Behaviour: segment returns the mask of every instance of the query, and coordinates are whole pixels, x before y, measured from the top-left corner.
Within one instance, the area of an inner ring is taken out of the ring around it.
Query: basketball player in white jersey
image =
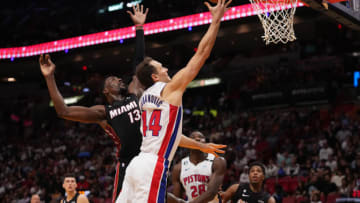
[[[167,72],[168,69],[163,67],[162,64],[148,57],[141,63],[137,66],[136,75],[139,80],[146,89],[139,101],[139,105],[142,112],[141,127],[140,127],[143,137],[140,154],[132,159],[126,171],[125,179],[123,183],[123,189],[118,198],[116,203],[146,203],[165,203],[165,198],[168,169],[178,146],[187,145],[182,138],[182,96],[188,84],[194,79],[209,56],[214,45],[217,34],[220,26],[221,20],[231,1],[219,0],[215,6],[211,7],[209,3],[205,2],[212,15],[212,20],[207,32],[200,42],[196,53],[185,67],[178,72],[171,80]]]
[[[218,197],[218,190],[222,183],[226,170],[226,161],[221,157],[214,157],[214,155],[204,153],[198,150],[190,150],[190,155],[182,159],[181,162],[175,165],[172,172],[172,182],[174,187],[173,194],[178,197],[182,197],[182,188],[184,189],[188,200],[192,203],[202,202],[221,203],[221,198]],[[197,141],[205,143],[205,138],[203,134],[199,131],[195,131],[191,133],[190,137]]]

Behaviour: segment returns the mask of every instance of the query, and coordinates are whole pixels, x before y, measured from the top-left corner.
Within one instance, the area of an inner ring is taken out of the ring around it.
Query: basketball
[[[217,0],[208,0],[212,3],[217,3],[219,1]]]

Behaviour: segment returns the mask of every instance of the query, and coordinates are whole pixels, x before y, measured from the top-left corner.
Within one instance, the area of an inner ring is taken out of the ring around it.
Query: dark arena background
[[[224,192],[231,184],[248,182],[248,164],[255,160],[264,163],[267,168],[264,188],[279,202],[289,203],[294,202],[360,202],[360,91],[358,85],[360,66],[360,4],[358,0],[351,0],[334,3],[315,0],[305,0],[298,4],[294,19],[296,40],[292,42],[266,45],[261,37],[264,31],[258,18],[253,12],[243,10],[251,4],[246,0],[234,0],[222,24],[211,55],[195,80],[189,86],[183,98],[184,113],[183,132],[186,136],[193,130],[200,130],[209,142],[227,144],[226,152],[223,156],[227,163],[227,171],[222,186]],[[64,193],[62,186],[62,176],[67,173],[73,173],[77,175],[78,190],[86,194],[91,203],[111,202],[115,174],[116,148],[110,137],[97,124],[83,124],[62,119],[58,117],[51,102],[45,81],[41,73],[38,61],[40,54],[49,53],[56,66],[56,79],[59,89],[68,105],[92,106],[105,103],[101,93],[101,83],[107,75],[116,75],[128,81],[131,77],[135,45],[133,24],[127,12],[136,3],[143,4],[149,11],[145,26],[146,55],[162,62],[172,75],[182,68],[196,51],[199,41],[209,26],[208,20],[204,20],[208,11],[201,0],[131,0],[86,1],[82,0],[32,1],[19,0],[3,2],[0,11],[0,143],[0,203],[28,203],[33,194],[39,194],[41,202],[59,202]],[[188,154],[188,150],[179,148],[174,158],[173,166]],[[171,173],[166,190],[172,192]]]

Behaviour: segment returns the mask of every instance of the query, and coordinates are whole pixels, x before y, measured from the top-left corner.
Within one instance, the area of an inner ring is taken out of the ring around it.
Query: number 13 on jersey
[[[147,130],[152,131],[152,136],[159,136],[159,131],[161,130],[162,126],[160,125],[161,115],[161,110],[155,110],[151,113],[150,118],[148,123],[147,118],[147,112],[145,111],[142,112],[143,130],[143,135],[145,138]]]

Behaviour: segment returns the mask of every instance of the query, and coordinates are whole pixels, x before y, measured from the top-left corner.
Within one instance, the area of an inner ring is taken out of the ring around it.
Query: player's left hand
[[[227,147],[227,145],[216,144],[212,143],[205,143],[207,144],[203,144],[206,146],[202,148],[199,150],[205,153],[209,153],[212,154],[216,157],[218,157],[220,156],[216,153],[220,153],[222,154],[226,152],[224,150],[220,150]]]
[[[144,25],[144,24],[146,20],[147,14],[149,10],[147,7],[144,13],[144,8],[142,4],[140,7],[138,3],[137,5],[132,7],[133,9],[133,14],[131,11],[127,11],[127,12],[130,16],[132,20],[135,25]]]

